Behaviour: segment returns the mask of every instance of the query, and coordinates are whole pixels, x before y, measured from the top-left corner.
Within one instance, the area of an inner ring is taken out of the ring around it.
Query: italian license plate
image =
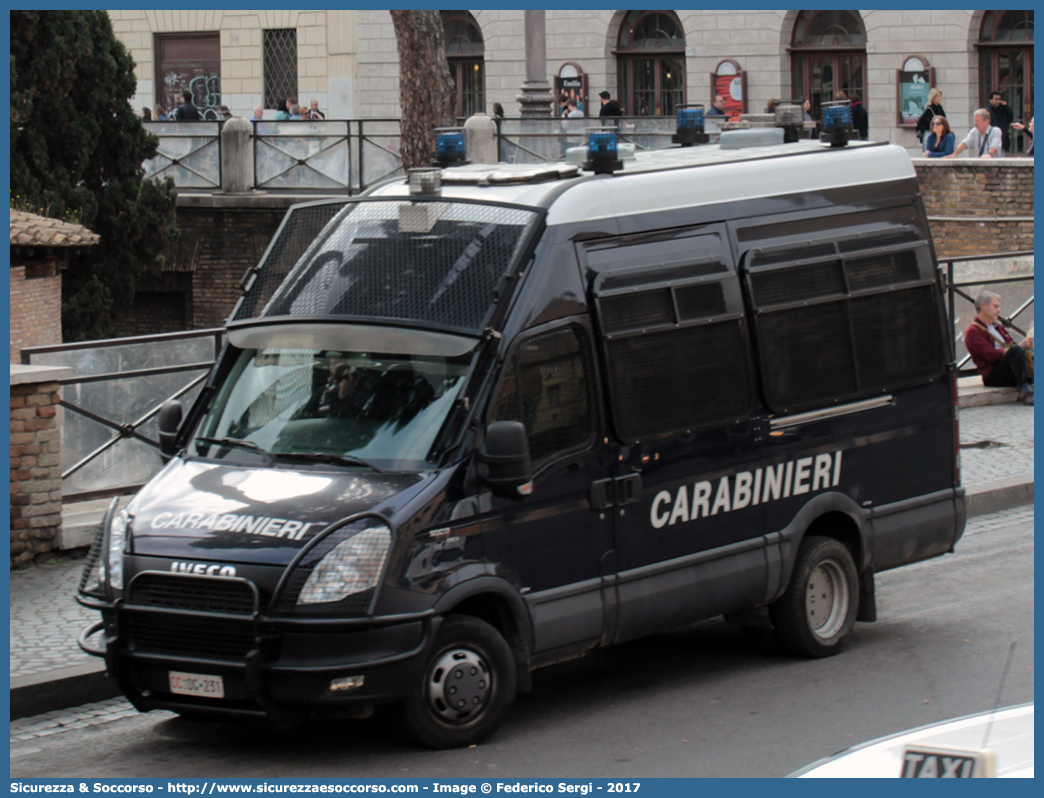
[[[224,698],[223,678],[219,676],[169,671],[169,678],[170,692],[174,694],[220,699]]]

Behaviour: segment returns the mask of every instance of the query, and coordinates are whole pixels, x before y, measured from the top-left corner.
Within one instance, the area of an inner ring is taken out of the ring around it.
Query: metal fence
[[[365,120],[323,120],[263,121],[254,123],[254,182],[257,189],[272,193],[355,194],[388,177],[403,175],[400,151],[400,124],[398,119],[369,119]],[[610,119],[530,119],[514,118],[497,120],[499,161],[510,163],[536,163],[563,158],[567,147],[583,145],[588,126],[617,125],[621,141],[634,143],[638,151],[668,148],[676,126],[675,117],[619,117]],[[144,164],[147,177],[160,179],[170,174],[178,188],[205,192],[221,190],[221,122],[147,122],[144,128],[159,137],[159,154]],[[719,132],[714,117],[706,118],[707,132],[715,142]]]
[[[974,375],[978,370],[969,366],[970,356],[964,346],[964,332],[975,316],[974,302],[976,293],[985,288],[1001,294],[994,286],[1009,285],[1012,289],[1003,293],[1002,307],[1015,305],[1016,309],[1000,320],[1007,327],[1025,337],[1034,324],[1033,249],[978,256],[964,256],[939,259],[940,267],[945,269],[948,300],[948,312],[957,345],[958,368],[961,375]],[[999,277],[990,275],[1006,270],[1013,276]],[[963,300],[958,306],[958,299]]]
[[[220,134],[222,122],[145,122],[145,129],[159,138],[157,157],[144,162],[145,176],[149,178],[161,179],[171,176],[178,188],[221,190]]]
[[[165,400],[180,399],[187,404],[194,400],[222,345],[224,328],[26,348],[22,350],[22,363],[32,365],[69,366],[75,374],[59,381],[61,390],[59,427],[61,431],[63,499],[80,500],[135,492],[161,468],[156,415]]]
[[[559,118],[534,119],[508,118],[496,120],[498,131],[498,159],[507,163],[538,163],[562,158],[569,147],[584,145],[587,128],[612,125],[617,127],[620,141],[634,143],[637,151],[661,149],[674,146],[671,137],[676,131],[675,117],[627,117],[563,119]],[[706,130],[712,141],[716,141],[720,131],[715,117],[705,117]]]
[[[398,119],[368,119],[364,120],[324,120],[262,121],[254,124],[254,181],[256,189],[274,193],[355,194],[387,177],[403,174],[400,153],[400,127]],[[221,122],[147,122],[144,127],[159,138],[158,155],[144,164],[146,177],[158,179],[170,175],[179,189],[208,192],[221,190]]]

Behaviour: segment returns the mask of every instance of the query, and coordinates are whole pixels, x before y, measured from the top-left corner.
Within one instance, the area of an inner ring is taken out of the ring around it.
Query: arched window
[[[673,11],[629,11],[620,28],[618,42],[619,92],[625,115],[642,116],[658,115],[673,116],[677,105],[685,103],[685,41],[683,28]]]
[[[480,29],[474,18],[467,10],[441,11],[447,57],[456,92],[454,116],[467,118],[484,110],[484,40]]]
[[[792,84],[794,98],[809,97],[812,102],[814,116],[819,117],[821,103],[833,100],[835,91],[843,91],[848,95],[859,93],[865,106],[867,100],[865,91],[866,59],[866,34],[864,25],[857,11],[801,11],[794,25],[791,48],[793,77]]]
[[[1013,11],[989,11],[984,14],[978,44],[980,55],[980,107],[988,107],[989,93],[999,90],[1017,119],[1028,122],[1033,113],[1033,52],[1034,12],[1030,10]],[[1012,148],[1014,152],[1021,152],[1023,147],[1022,135],[1012,130]]]

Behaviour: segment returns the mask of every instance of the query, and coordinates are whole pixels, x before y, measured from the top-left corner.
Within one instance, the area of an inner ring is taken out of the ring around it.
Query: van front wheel
[[[403,707],[403,717],[406,730],[419,744],[438,749],[460,747],[480,743],[489,738],[500,725],[514,699],[516,688],[515,665],[510,647],[494,627],[476,618],[450,615],[446,617],[436,635],[422,675]]]
[[[814,658],[830,656],[840,652],[846,637],[854,625],[857,612],[859,591],[857,573],[851,554],[843,544],[831,538],[811,536],[802,541],[790,582],[783,596],[769,607],[769,614],[781,645],[792,655]]]

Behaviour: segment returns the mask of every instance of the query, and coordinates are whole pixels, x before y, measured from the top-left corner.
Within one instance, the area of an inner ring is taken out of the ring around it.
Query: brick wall
[[[62,343],[61,313],[61,279],[54,260],[38,261],[12,257],[10,285],[10,363],[20,362],[20,351],[23,347]]]
[[[257,264],[284,216],[288,202],[281,201],[271,207],[253,208],[178,206],[177,221],[180,231],[179,241],[170,254],[163,275],[140,286],[134,305],[116,323],[116,337],[139,335],[223,326],[241,293],[239,282],[246,270]]]
[[[68,369],[12,366],[10,423],[11,487],[11,561],[13,565],[46,560],[55,548],[62,519],[61,436],[57,421],[59,393],[58,373],[72,372]]]
[[[1033,159],[1013,158],[995,160],[985,159],[958,158],[954,159],[914,159],[937,252],[940,258],[1033,249],[1034,177]]]
[[[222,326],[241,294],[240,281],[246,271],[257,264],[285,215],[285,207],[274,210],[219,210],[203,209],[183,212],[180,208],[178,216],[179,225],[184,224],[183,233],[199,236],[202,240],[192,283],[193,328],[202,328]]]
[[[192,273],[167,273],[155,278],[150,278],[136,290],[133,305],[122,312],[118,324],[119,335],[144,335],[183,331],[191,328]]]

